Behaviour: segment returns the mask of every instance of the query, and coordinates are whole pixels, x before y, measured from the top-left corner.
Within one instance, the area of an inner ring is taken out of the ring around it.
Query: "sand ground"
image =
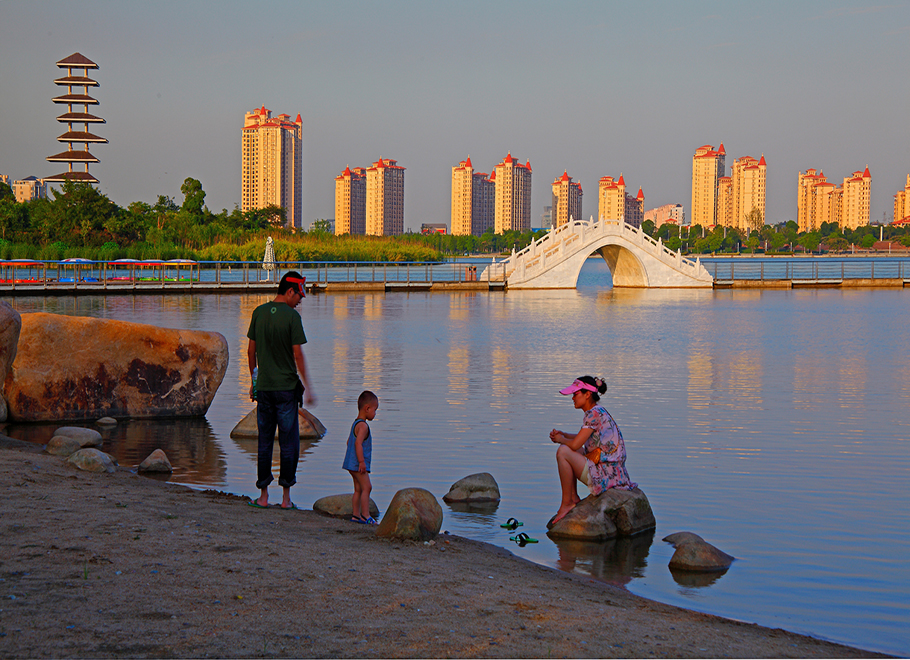
[[[38,447],[0,437],[0,483],[6,495],[0,503],[0,655],[5,658],[64,657],[801,657],[882,657],[864,651],[787,632],[688,611],[636,597],[623,589],[527,562],[500,548],[454,536],[441,536],[433,545],[377,539],[370,528],[303,510],[253,509],[241,498],[213,491],[202,492],[140,476],[123,469],[113,474],[88,474],[69,467],[59,458],[37,453]]]

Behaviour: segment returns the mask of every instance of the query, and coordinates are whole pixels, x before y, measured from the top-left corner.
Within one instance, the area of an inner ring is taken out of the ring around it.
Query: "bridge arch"
[[[713,278],[698,260],[692,261],[665,247],[660,240],[655,240],[637,228],[622,221],[601,220],[596,222],[592,219],[586,222],[574,220],[550,232],[521,251],[514,253],[503,262],[493,264],[483,273],[483,277],[506,282],[509,288],[575,288],[582,267],[589,256],[596,253],[606,261],[616,287],[663,288],[708,288],[713,286]]]

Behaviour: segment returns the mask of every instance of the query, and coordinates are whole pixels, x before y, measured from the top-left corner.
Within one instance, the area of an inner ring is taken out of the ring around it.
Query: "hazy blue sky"
[[[78,51],[98,63],[97,113],[108,121],[96,131],[111,142],[91,149],[103,162],[92,167],[105,193],[121,205],[163,194],[182,200],[180,185],[189,176],[201,179],[211,210],[231,209],[240,199],[240,132],[245,112],[264,105],[275,113],[301,114],[304,121],[304,220],[334,216],[334,177],[348,165],[367,165],[381,156],[406,166],[406,227],[450,220],[451,167],[470,154],[475,168],[490,171],[508,152],[533,166],[533,226],[549,201],[551,181],[566,169],[585,188],[584,217],[597,213],[597,180],[623,172],[629,190],[644,189],[647,209],[665,203],[691,204],[691,156],[699,145],[724,143],[728,159],[765,154],[768,165],[767,221],[795,219],[797,173],[815,166],[836,182],[868,164],[872,174],[872,221],[893,213],[893,196],[910,174],[910,3],[871,4],[804,1],[592,2],[233,2],[199,1],[157,2],[0,0],[0,172],[15,178],[56,174],[61,167],[44,159],[62,150],[56,139],[64,127],[56,122],[56,61]]]

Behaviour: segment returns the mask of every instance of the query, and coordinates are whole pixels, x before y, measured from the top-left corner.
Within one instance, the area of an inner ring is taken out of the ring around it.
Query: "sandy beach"
[[[254,509],[242,498],[214,491],[198,491],[137,475],[124,468],[113,474],[82,473],[33,445],[0,437],[0,482],[7,495],[0,503],[3,531],[0,541],[0,656],[7,657],[873,657],[884,656],[796,634],[689,611],[639,598],[620,588],[527,562],[500,548],[454,536],[441,536],[431,545],[376,539],[372,529],[305,510]]]

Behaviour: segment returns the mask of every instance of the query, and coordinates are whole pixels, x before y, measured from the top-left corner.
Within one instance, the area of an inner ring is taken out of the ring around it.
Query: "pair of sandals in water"
[[[538,539],[531,538],[527,533],[522,532],[508,538],[509,540],[517,543],[519,547],[523,547],[527,544],[532,543],[538,543]],[[502,528],[513,531],[524,524],[513,517],[508,519],[505,523],[500,525]]]

